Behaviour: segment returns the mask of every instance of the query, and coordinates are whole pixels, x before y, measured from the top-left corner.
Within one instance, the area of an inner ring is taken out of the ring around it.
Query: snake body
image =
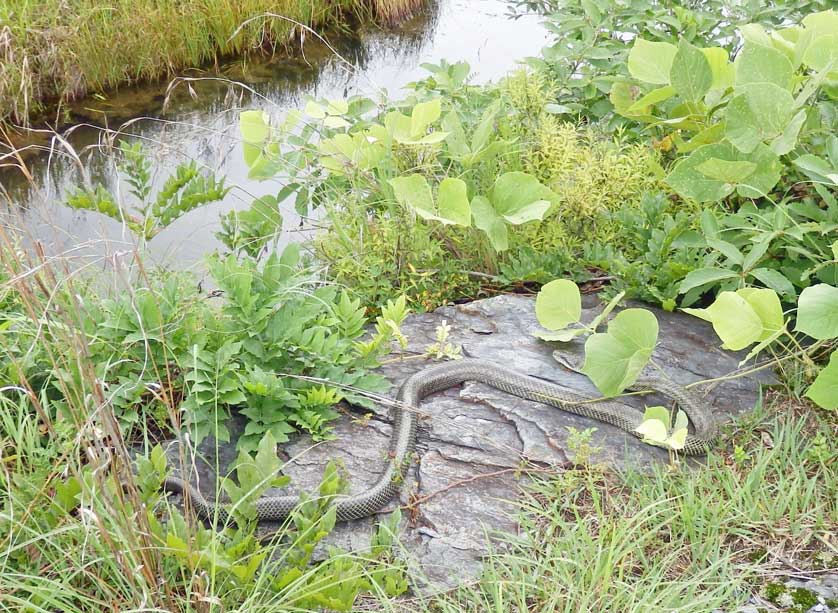
[[[390,501],[399,490],[415,446],[418,408],[423,398],[468,381],[480,382],[518,397],[550,405],[569,412],[613,425],[639,437],[635,430],[643,420],[643,414],[609,400],[595,401],[573,393],[553,383],[525,375],[494,363],[475,359],[464,359],[431,366],[409,377],[402,386],[393,409],[393,425],[388,456],[384,469],[375,484],[361,493],[337,497],[334,502],[338,520],[351,520],[374,514]],[[657,376],[637,380],[632,390],[652,390],[671,397],[688,416],[695,432],[688,434],[682,454],[693,455],[707,453],[715,437],[715,422],[709,409],[682,387]],[[228,516],[223,504],[207,500],[196,486],[178,477],[168,477],[163,484],[163,490],[188,495],[192,507],[198,515],[210,521],[227,522]],[[257,519],[261,521],[284,521],[300,503],[297,495],[263,496],[256,503]]]

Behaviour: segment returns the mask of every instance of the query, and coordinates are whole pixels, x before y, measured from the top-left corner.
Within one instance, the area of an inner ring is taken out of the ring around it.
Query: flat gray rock
[[[382,512],[390,511],[398,504],[404,506],[402,541],[404,555],[432,586],[450,586],[480,573],[481,559],[496,533],[516,533],[514,503],[524,476],[519,469],[526,466],[541,470],[560,469],[574,458],[568,446],[569,429],[596,428],[591,443],[597,449],[591,459],[619,469],[643,469],[656,462],[668,462],[667,451],[647,445],[618,428],[508,395],[483,384],[469,384],[428,397],[422,404],[417,454],[399,498]],[[446,322],[451,327],[450,342],[461,349],[464,356],[489,360],[556,383],[572,391],[591,396],[599,395],[587,378],[560,366],[551,354],[559,348],[573,364],[582,358],[583,340],[559,347],[531,336],[537,328],[532,297],[505,295],[409,317],[402,328],[410,343],[403,354],[394,356],[380,370],[393,382],[392,396],[402,381],[432,362],[422,357],[435,339],[437,327]],[[366,411],[346,406],[346,414],[334,426],[335,441],[315,443],[305,436],[283,447],[293,488],[314,490],[329,459],[340,458],[351,476],[351,491],[361,491],[374,482],[386,457],[390,430],[388,408],[378,406],[370,417]],[[681,384],[722,377],[736,370],[742,356],[721,350],[712,326],[694,317],[653,309],[660,323],[659,343],[653,358],[671,378]],[[770,373],[763,371],[755,375],[698,386],[692,390],[711,404],[720,422],[750,411],[758,400],[759,382],[771,382]],[[217,465],[224,471],[236,456],[234,445],[205,441],[199,448],[202,457],[192,475],[205,493],[214,491]],[[328,543],[354,551],[366,547],[376,518],[339,525]],[[631,397],[623,400],[627,410],[642,410],[644,404],[668,404],[665,399]],[[590,321],[602,305],[588,297],[582,321]],[[234,439],[244,424],[238,419],[230,427]]]

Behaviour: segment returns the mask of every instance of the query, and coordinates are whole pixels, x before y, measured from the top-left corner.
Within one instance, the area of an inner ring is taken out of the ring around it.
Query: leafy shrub
[[[829,167],[829,162],[817,154],[838,148],[838,139],[830,135],[836,107],[831,83],[838,80],[838,41],[833,34],[838,25],[838,13],[828,11],[806,16],[799,25],[769,33],[755,23],[741,29],[745,42],[731,63],[728,50],[722,47],[698,48],[683,39],[676,45],[637,38],[628,58],[627,66],[635,82],[619,81],[612,87],[611,98],[617,111],[624,116],[656,126],[681,155],[665,180],[681,196],[703,202],[717,202],[735,193],[744,198],[758,198],[770,194],[785,170],[780,156],[787,156],[805,168]],[[838,186],[827,174],[827,185]]]
[[[252,177],[264,178],[280,170],[290,174],[299,202],[310,196],[312,206],[322,206],[330,228],[315,240],[315,256],[327,266],[328,275],[357,293],[365,304],[382,305],[392,293],[404,293],[416,308],[432,308],[444,302],[473,297],[507,283],[540,276],[537,267],[554,268],[554,263],[571,259],[588,239],[613,240],[620,233],[607,213],[627,205],[634,205],[647,190],[658,187],[656,156],[650,148],[625,147],[590,128],[584,129],[562,122],[543,108],[550,95],[550,80],[530,73],[515,73],[496,86],[473,87],[465,85],[462,64],[429,67],[432,77],[412,85],[412,95],[375,113],[366,100],[310,102],[302,114],[273,127],[263,112],[245,112],[240,120]],[[531,253],[555,253],[552,265]]]
[[[650,0],[594,0],[583,2],[572,0],[519,0],[517,4],[528,9],[536,8],[546,15],[546,26],[553,33],[555,42],[544,49],[540,57],[528,59],[528,65],[553,76],[555,99],[549,101],[556,112],[572,117],[579,115],[592,122],[603,121],[611,128],[625,127],[642,136],[631,124],[614,112],[614,106],[608,96],[614,81],[627,76],[628,44],[638,37],[653,42],[677,43],[680,38],[696,46],[727,45],[736,35],[737,28],[754,23],[773,28],[800,21],[807,14],[828,8],[829,0],[798,0],[766,3],[730,2],[723,0],[707,0],[691,3]]]
[[[40,285],[28,278],[12,289],[19,301],[3,317],[3,350],[1,366],[17,382],[49,395],[56,410],[66,412],[68,406],[84,404],[94,413],[96,399],[110,404],[122,426],[129,428],[156,421],[160,427],[179,422],[181,411],[195,441],[210,434],[227,441],[226,423],[230,409],[239,407],[249,421],[238,446],[251,450],[267,431],[278,441],[285,441],[291,432],[302,430],[319,437],[328,435],[328,422],[337,416],[332,406],[346,397],[364,405],[363,391],[384,391],[386,380],[369,372],[390,348],[389,342],[407,312],[403,300],[391,301],[384,309],[371,336],[365,336],[367,319],[359,302],[320,283],[318,276],[300,265],[297,245],[262,261],[218,255],[210,260],[210,269],[220,297],[220,306],[199,291],[190,276],[159,271],[144,278],[146,285],[102,296],[87,282],[73,277],[50,297]]]

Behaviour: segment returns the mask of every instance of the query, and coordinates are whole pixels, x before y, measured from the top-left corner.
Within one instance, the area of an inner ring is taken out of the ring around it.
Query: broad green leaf
[[[327,114],[325,109],[318,103],[312,100],[309,100],[304,107],[304,111],[306,115],[315,119],[322,119],[326,118]]]
[[[439,219],[444,223],[466,226],[471,226],[471,212],[467,192],[467,187],[465,182],[457,178],[446,178],[439,184],[438,201],[438,209]]]
[[[825,409],[838,409],[838,350],[834,350],[831,355],[829,362],[820,372],[813,383],[806,392],[805,396],[809,398],[819,406]]]
[[[726,110],[725,117],[726,127],[725,132],[726,138],[741,151],[750,153],[761,143],[770,142],[783,134],[790,122],[795,108],[795,101],[790,92],[771,83],[755,83],[741,90],[742,92],[731,100]]]
[[[522,172],[509,172],[498,177],[492,189],[490,200],[496,212],[510,224],[517,225],[530,221],[543,219],[557,197],[554,192],[539,182],[536,177]]]
[[[486,233],[495,251],[500,252],[508,249],[508,232],[506,223],[496,212],[489,200],[482,196],[477,196],[471,200],[471,208],[474,226]]]
[[[733,86],[735,73],[734,66],[729,60],[728,52],[724,49],[720,47],[702,48],[701,50],[710,65],[713,78],[711,86],[711,90],[723,90]]]
[[[424,134],[428,127],[440,117],[441,113],[441,101],[438,97],[427,102],[418,103],[413,109],[411,115],[411,137],[417,138]]]
[[[801,109],[788,123],[781,134],[774,139],[771,143],[771,149],[779,156],[787,154],[795,148],[800,131],[807,119],[807,113],[805,109]]]
[[[251,111],[245,111],[240,114],[240,131],[244,142],[255,145],[261,145],[268,137],[270,133],[267,114],[260,110],[253,110]]]
[[[773,289],[759,288],[741,288],[736,293],[740,296],[745,299],[760,319],[763,331],[758,340],[763,341],[773,336],[785,326],[782,307],[777,293]]]
[[[752,162],[746,161],[731,161],[712,158],[695,167],[699,172],[708,177],[726,183],[740,183],[753,174],[756,169],[756,165]]]
[[[636,432],[643,437],[643,441],[649,444],[663,445],[667,439],[668,429],[664,422],[657,419],[650,419],[644,418],[644,421],[636,428]]]
[[[808,46],[803,56],[803,63],[815,70],[827,70],[831,73],[838,73],[838,34],[833,34],[835,33],[816,37]]]
[[[681,39],[672,63],[670,73],[670,82],[681,97],[690,102],[699,102],[710,89],[713,83],[714,77],[710,64],[702,51],[685,40]]]
[[[734,292],[726,291],[720,293],[712,305],[704,309],[685,308],[684,311],[711,323],[716,333],[723,342],[723,348],[737,351],[759,341],[763,334],[763,324],[759,316],[745,298]]]
[[[341,117],[335,116],[330,115],[323,120],[324,125],[329,128],[336,129],[346,128],[351,126],[350,122]]]
[[[708,284],[715,283],[726,280],[739,278],[738,273],[728,270],[719,268],[708,267],[689,272],[679,286],[679,293],[686,293],[691,290]]]
[[[412,122],[411,118],[397,111],[392,111],[385,116],[384,124],[387,132],[391,135],[393,139],[399,142],[413,139],[412,126]]]
[[[471,219],[471,213],[468,201],[466,184],[462,180],[454,178],[447,178],[440,183],[438,198],[439,207],[435,207],[431,188],[424,176],[417,174],[394,178],[388,182],[393,188],[396,199],[399,203],[412,209],[423,219],[440,221],[445,224],[470,225]]]
[[[812,180],[823,183],[838,185],[838,168],[834,168],[824,159],[815,155],[807,153],[796,158],[791,162],[806,174]]]
[[[392,187],[397,201],[404,206],[414,210],[417,214],[426,219],[433,218],[435,214],[432,191],[430,186],[424,176],[419,174],[414,174],[407,176],[397,177],[388,181]]]
[[[585,346],[585,360],[582,370],[605,396],[616,396],[634,383],[645,365],[650,360],[658,335],[658,323],[655,317],[650,311],[643,309],[626,309],[618,314],[609,324],[606,333],[593,334],[587,340]]]
[[[447,148],[451,156],[457,158],[470,154],[471,150],[466,140],[466,136],[461,122],[459,117],[455,111],[451,111],[444,116],[441,125],[442,129],[449,134],[446,140]]]
[[[838,337],[838,288],[822,283],[804,289],[800,294],[798,305],[796,331],[802,332],[815,339],[821,340],[832,339]]]
[[[769,83],[789,92],[794,73],[794,69],[790,60],[781,52],[771,47],[746,42],[745,46],[734,62],[736,71],[735,86],[737,92],[744,86],[759,83]]]
[[[788,299],[794,299],[796,292],[794,287],[790,281],[782,274],[775,270],[767,268],[758,268],[750,271],[750,274],[767,287],[775,291]]]
[[[637,37],[629,54],[628,61],[628,68],[631,75],[638,80],[648,83],[664,85],[670,83],[670,73],[678,48],[669,43],[661,42],[650,42]]]
[[[582,311],[581,302],[581,295],[577,285],[572,281],[565,279],[557,279],[544,285],[537,295],[535,309],[537,320],[545,328],[552,330],[559,330],[572,323],[580,321]]]
[[[752,43],[770,48],[772,44],[771,38],[768,34],[763,26],[758,24],[753,23],[751,24],[747,24],[740,28],[740,32],[747,43]]]
[[[665,180],[681,196],[701,202],[715,202],[723,199],[735,190],[743,197],[755,198],[769,193],[779,180],[781,165],[778,156],[766,146],[760,143],[749,153],[744,153],[729,143],[723,142],[702,146],[677,163]],[[747,161],[756,165],[756,170],[741,183],[728,183],[707,176],[699,171],[698,167],[710,159],[729,161]]]
[[[671,416],[669,411],[665,406],[656,405],[658,406],[645,407],[643,421],[652,420],[657,421],[664,425],[666,432],[671,424]]]
[[[664,101],[675,95],[675,91],[674,87],[668,85],[666,86],[657,88],[644,95],[631,105],[628,109],[628,113],[637,112],[642,112],[649,107]]]

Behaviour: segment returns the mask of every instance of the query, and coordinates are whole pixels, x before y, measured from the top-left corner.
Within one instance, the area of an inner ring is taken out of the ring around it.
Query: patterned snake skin
[[[611,424],[639,437],[635,430],[642,421],[642,414],[610,401],[594,401],[572,393],[555,384],[519,373],[493,363],[474,359],[463,359],[432,366],[411,376],[401,387],[393,413],[394,420],[387,463],[377,482],[363,493],[338,497],[335,501],[337,519],[350,520],[372,515],[386,505],[399,490],[415,446],[418,408],[422,399],[429,395],[468,381],[480,382],[523,399],[544,403],[575,414]],[[672,398],[688,416],[694,428],[694,433],[688,435],[683,453],[689,455],[705,454],[715,438],[715,424],[709,408],[690,395],[687,390],[671,382],[658,378],[645,378],[638,381],[632,390],[654,390]],[[206,500],[199,490],[188,482],[176,477],[168,477],[162,486],[164,490],[188,495],[194,512],[205,519],[225,523],[229,518],[222,504]],[[284,521],[299,503],[297,495],[265,496],[257,501],[257,519],[263,521]]]

